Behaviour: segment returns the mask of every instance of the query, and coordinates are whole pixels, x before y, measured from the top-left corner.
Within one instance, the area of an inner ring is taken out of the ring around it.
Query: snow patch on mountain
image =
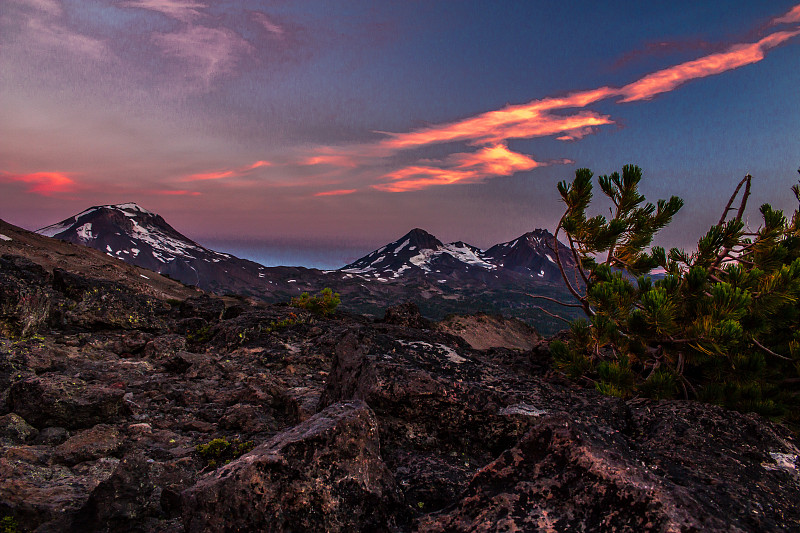
[[[443,252],[448,253],[457,259],[467,264],[481,267],[489,270],[493,270],[497,268],[497,266],[485,260],[482,256],[482,251],[463,243],[452,243],[445,246],[445,250]]]
[[[87,241],[92,240],[96,237],[92,232],[92,223],[86,223],[76,229],[77,236],[83,241]]]

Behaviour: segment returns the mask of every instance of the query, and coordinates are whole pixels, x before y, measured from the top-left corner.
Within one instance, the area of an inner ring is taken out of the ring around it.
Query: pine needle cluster
[[[560,182],[558,188],[566,208],[556,230],[556,240],[562,231],[578,268],[568,274],[563,257],[556,256],[563,278],[577,303],[563,304],[581,308],[587,317],[571,324],[568,342],[553,341],[550,348],[557,367],[570,376],[591,383],[604,394],[622,397],[692,398],[781,419],[796,430],[800,427],[800,215],[797,209],[790,218],[766,203],[760,207],[762,223],[755,232],[748,232],[743,220],[752,178],[748,175],[738,184],[719,221],[699,240],[696,251],[650,247],[655,234],[669,223],[684,204],[678,197],[647,204],[637,188],[642,178],[642,169],[628,164],[621,174],[598,177],[600,189],[613,205],[610,217],[585,215],[593,196],[592,171],[579,168],[572,183]],[[800,185],[791,189],[800,205]],[[660,268],[662,277],[649,274]]]

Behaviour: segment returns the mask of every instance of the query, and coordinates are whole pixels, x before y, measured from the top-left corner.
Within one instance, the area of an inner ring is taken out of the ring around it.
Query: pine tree
[[[586,213],[593,196],[592,172],[579,168],[572,183],[560,182],[558,188],[566,207],[555,233],[556,240],[562,232],[579,268],[568,275],[563,258],[555,254],[565,283],[577,302],[587,317],[571,324],[568,343],[554,341],[550,346],[557,367],[573,377],[592,383],[601,393],[623,397],[639,395],[657,398],[693,398],[774,417],[782,417],[791,426],[800,427],[800,236],[800,216],[797,209],[790,219],[767,204],[760,206],[763,223],[756,232],[747,232],[743,221],[752,179],[748,174],[738,185],[718,222],[700,239],[695,252],[650,246],[656,233],[668,224],[684,204],[678,197],[647,204],[638,190],[643,171],[629,164],[621,172],[597,178],[602,192],[613,204],[609,220],[600,215],[588,219]],[[660,266],[666,274],[655,281],[648,273]],[[791,188],[800,205],[800,185]]]

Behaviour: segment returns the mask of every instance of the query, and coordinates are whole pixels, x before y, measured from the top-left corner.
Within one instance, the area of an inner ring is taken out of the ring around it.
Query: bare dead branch
[[[530,297],[536,299],[541,299],[553,302],[564,307],[583,308],[583,305],[576,303],[569,303],[563,302],[553,298],[539,295],[528,294],[526,295]]]
[[[571,324],[571,321],[553,313],[547,310],[540,306],[533,306],[533,309],[537,309],[552,317],[562,321],[568,324]]]
[[[788,357],[778,354],[767,348],[760,343],[754,338],[752,340],[755,345],[767,353],[771,355],[785,360],[792,361],[792,359]]]
[[[750,188],[752,176],[748,173],[739,183],[728,202],[718,225],[724,224],[731,206],[737,196],[743,184],[745,187],[740,203],[735,220],[741,221],[750,193]],[[718,266],[723,259],[728,255],[730,249],[724,246],[711,266]]]
[[[738,183],[738,184],[725,207],[721,216],[717,224],[719,226],[723,225],[726,221],[728,212],[734,209],[732,205],[742,186],[747,182],[749,183],[750,176],[749,174]]]
[[[751,182],[752,176],[748,173],[743,180],[746,180],[745,188],[738,212],[737,213],[736,220],[741,221],[750,193]]]

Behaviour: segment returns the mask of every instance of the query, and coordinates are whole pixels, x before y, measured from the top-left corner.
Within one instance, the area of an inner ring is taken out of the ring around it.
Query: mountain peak
[[[411,246],[415,246],[420,249],[431,249],[435,250],[443,247],[443,243],[433,235],[420,228],[414,228],[396,242],[401,244],[407,240]]]
[[[126,202],[128,203],[115,204],[103,206],[102,207],[124,211],[131,212],[139,213],[148,214],[152,215],[153,213],[141,207],[137,204],[133,202]]]

